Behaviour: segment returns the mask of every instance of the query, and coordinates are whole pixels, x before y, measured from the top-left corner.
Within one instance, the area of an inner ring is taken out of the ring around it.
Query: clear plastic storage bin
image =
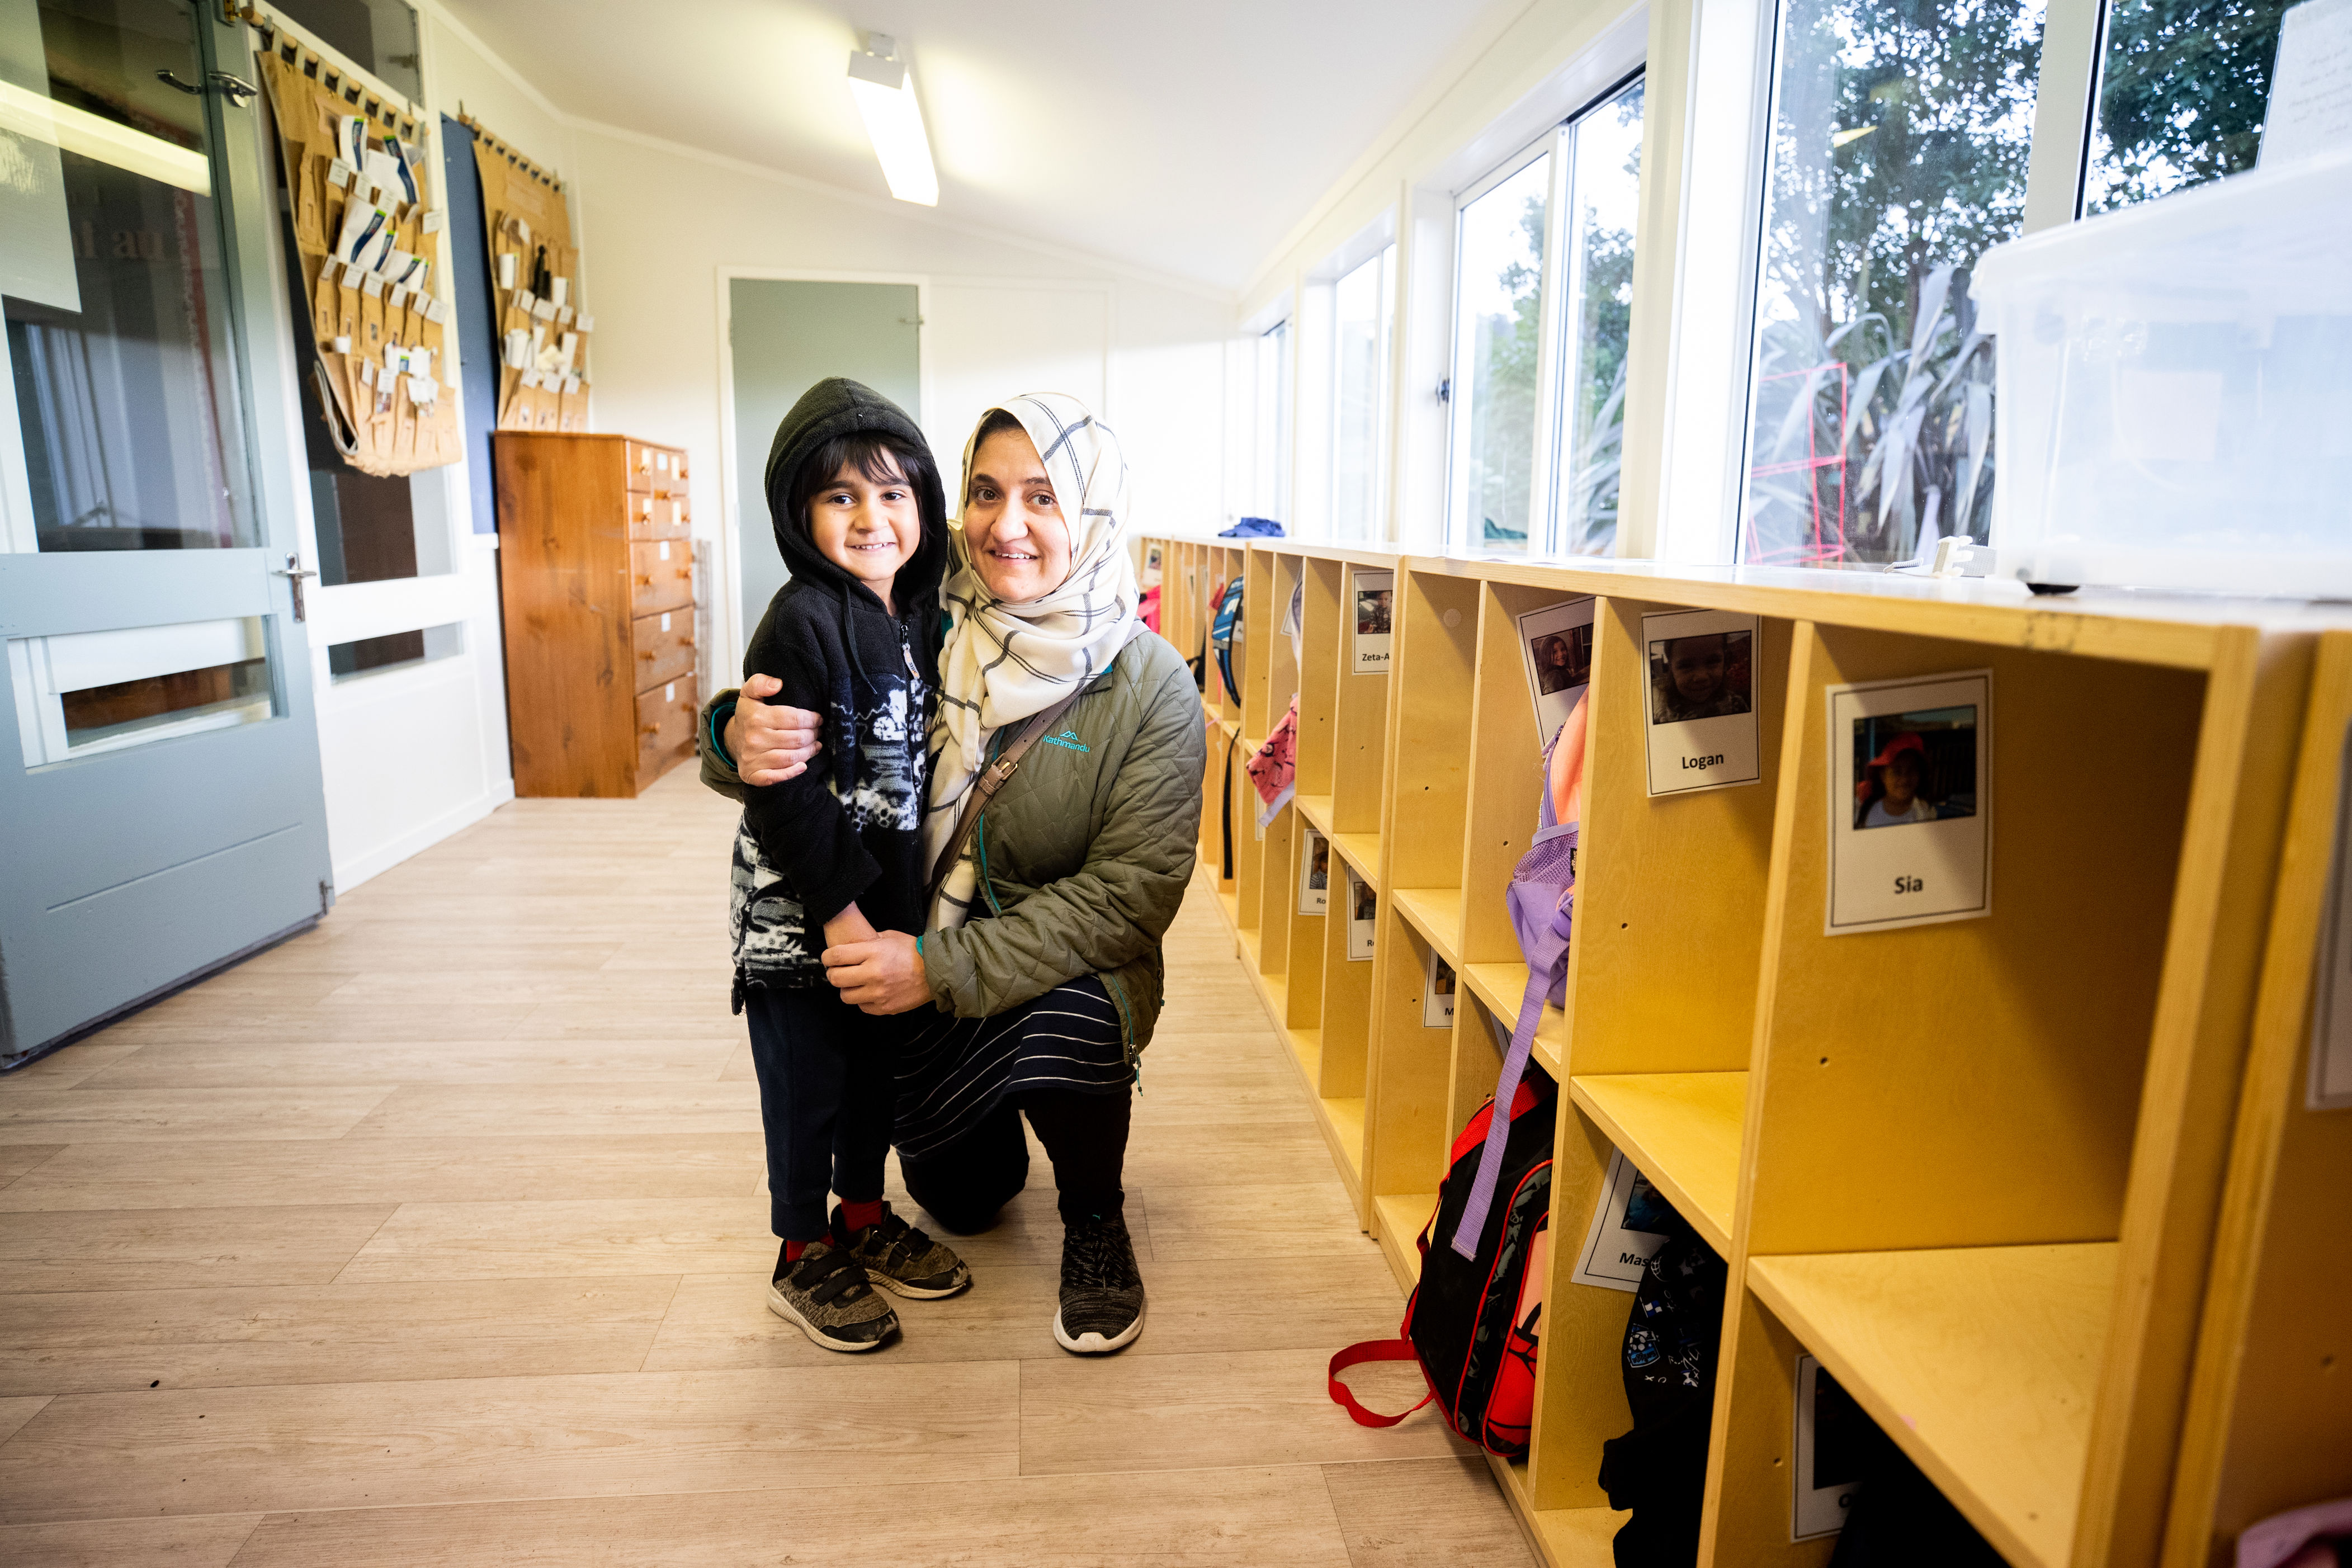
[[[2352,152],[2273,170],[2263,170],[1997,247],[1980,259],[1971,288],[1997,340],[1999,427],[1991,539],[1998,574],[2044,584],[2100,584],[2328,597],[2352,596]]]

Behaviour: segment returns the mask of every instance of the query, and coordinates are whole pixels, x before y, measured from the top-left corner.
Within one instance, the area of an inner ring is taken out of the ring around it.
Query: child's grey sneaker
[[[886,1202],[882,1220],[850,1237],[845,1233],[842,1207],[835,1205],[831,1221],[834,1241],[864,1268],[871,1283],[903,1297],[933,1300],[953,1295],[970,1287],[971,1270],[953,1250],[897,1215]]]
[[[796,1262],[785,1263],[781,1253],[767,1300],[770,1310],[798,1326],[819,1346],[842,1352],[861,1352],[876,1349],[899,1329],[894,1310],[871,1289],[866,1274],[853,1256],[827,1240],[809,1243]]]
[[[1054,1325],[1055,1339],[1065,1350],[1082,1354],[1103,1353],[1121,1348],[1139,1337],[1144,1321],[1145,1293],[1129,1233],[1121,1216],[1115,1215],[1066,1225],[1059,1305]]]

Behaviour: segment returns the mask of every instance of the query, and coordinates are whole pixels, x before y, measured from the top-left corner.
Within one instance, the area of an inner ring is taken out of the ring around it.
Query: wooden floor
[[[1207,887],[1198,886],[1169,940],[1171,1004],[1146,1061],[1128,1169],[1128,1213],[1150,1295],[1146,1333],[1126,1353],[1081,1361],[1051,1341],[1059,1241],[1047,1165],[995,1230],[962,1245],[977,1283],[950,1302],[901,1302],[902,1342],[862,1359],[823,1352],[763,1309],[771,1264],[756,1097],[741,1020],[729,1016],[723,923],[730,811],[681,769],[639,802],[522,802],[353,891],[318,929],[0,1081],[0,1563],[980,1563],[1527,1564],[1528,1552],[1486,1470],[1424,1413],[1391,1431],[1360,1430],[1324,1397],[1324,1363],[1338,1345],[1394,1332],[1402,1303],[1375,1244],[1357,1232],[1303,1094],[1238,965]],[[1413,1374],[1391,1367],[1354,1381],[1402,1407]]]

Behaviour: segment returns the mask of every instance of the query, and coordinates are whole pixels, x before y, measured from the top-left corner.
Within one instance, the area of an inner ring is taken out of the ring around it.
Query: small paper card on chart
[[[1757,616],[1701,609],[1642,616],[1649,796],[1757,783],[1760,776],[1759,727],[1754,701],[1759,675]]]
[[[1601,1193],[1572,1277],[1573,1283],[1633,1292],[1643,1276],[1646,1263],[1667,1239],[1662,1228],[1667,1205],[1640,1172],[1621,1152],[1613,1150]]]
[[[1426,955],[1423,1025],[1427,1027],[1450,1027],[1454,1022],[1457,985],[1455,973],[1433,947]]]
[[[1349,962],[1370,961],[1373,958],[1377,911],[1377,896],[1374,889],[1359,878],[1351,867],[1346,875],[1348,905],[1347,957]]]
[[[1812,1355],[1801,1353],[1795,1361],[1795,1379],[1791,1539],[1800,1542],[1842,1531],[1852,1501],[1860,1489],[1859,1466],[1874,1429],[1868,1417]]]
[[[1549,746],[1590,684],[1596,601],[1590,596],[1552,605],[1517,617],[1517,627],[1535,710],[1539,746]]]
[[[1330,849],[1328,839],[1311,827],[1302,826],[1299,853],[1300,879],[1297,910],[1301,916],[1320,916],[1327,912],[1328,900]]]
[[[1981,917],[1990,913],[1990,670],[1974,670],[1937,677],[1827,687],[1828,891],[1825,932],[1833,935]]]
[[[1391,571],[1359,571],[1352,574],[1353,655],[1350,666],[1352,673],[1385,673],[1390,669],[1392,636],[1394,573]]]
[[[2352,771],[2347,771],[2339,796],[2334,860],[2316,958],[2310,1074],[2305,1105],[2312,1110],[2352,1109]],[[2352,762],[2352,732],[2347,733],[2344,756]]]

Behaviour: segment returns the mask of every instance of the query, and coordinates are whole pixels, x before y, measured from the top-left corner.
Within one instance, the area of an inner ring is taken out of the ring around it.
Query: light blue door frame
[[[284,570],[299,546],[294,479],[303,468],[292,429],[275,177],[265,158],[263,103],[224,89],[213,71],[259,84],[247,27],[221,23],[218,5],[189,6],[206,81],[202,109],[228,297],[207,303],[207,330],[227,335],[244,448],[220,457],[250,468],[250,547],[43,551],[23,547],[29,528],[12,527],[19,547],[0,553],[0,640],[35,639],[255,616],[267,648],[269,716],[249,722],[51,761],[19,753],[19,738],[39,728],[16,679],[0,679],[0,1067],[22,1060],[102,1019],[319,918],[332,897],[307,625],[295,616],[299,592]],[[17,482],[0,491],[0,508],[28,506],[14,371],[0,377],[0,461],[16,465]],[[18,25],[31,7],[14,0]]]
[[[788,575],[776,545],[763,474],[773,437],[784,416],[808,387],[827,377],[843,376],[861,383],[896,402],[915,420],[920,420],[919,293],[915,284],[737,278],[730,279],[730,320],[741,626],[745,643]]]

